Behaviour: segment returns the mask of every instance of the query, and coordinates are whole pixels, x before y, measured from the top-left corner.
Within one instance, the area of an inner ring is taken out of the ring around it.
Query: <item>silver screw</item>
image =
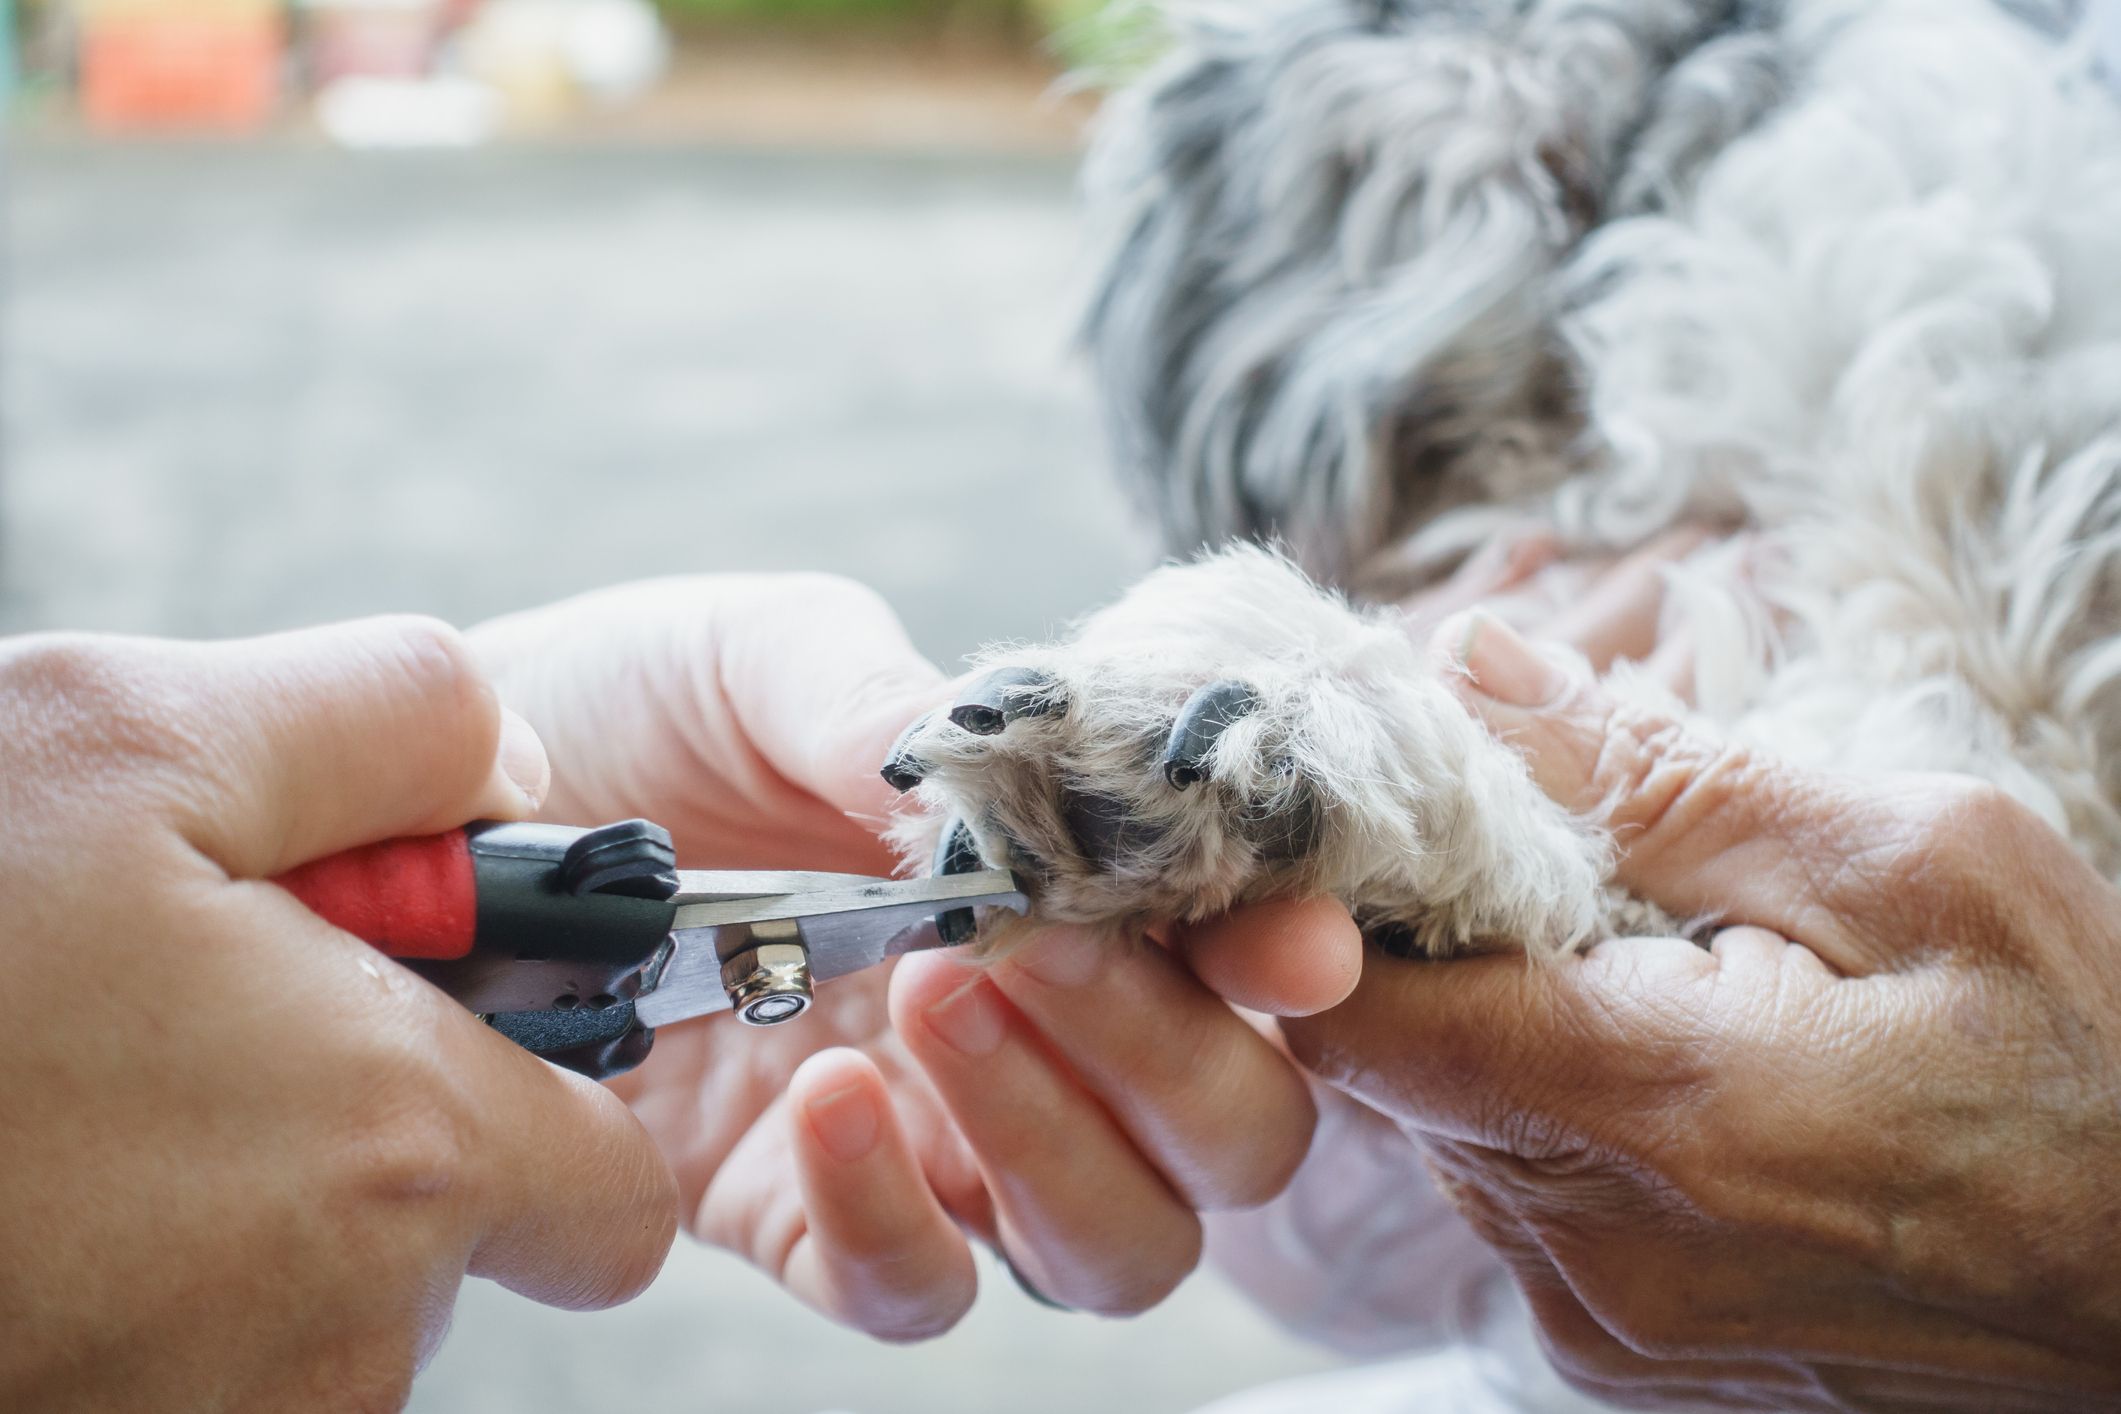
[[[756,1026],[776,1025],[794,1019],[809,1008],[813,997],[807,950],[798,942],[771,942],[757,944],[730,957],[722,964],[721,977],[739,1021]]]

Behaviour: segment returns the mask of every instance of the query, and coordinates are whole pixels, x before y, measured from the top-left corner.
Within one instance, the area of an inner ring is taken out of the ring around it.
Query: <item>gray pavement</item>
[[[950,660],[988,637],[1040,634],[1116,589],[1149,558],[1104,476],[1082,377],[1064,357],[1077,248],[1063,164],[574,149],[368,159],[300,147],[49,145],[17,149],[10,165],[0,518],[0,619],[10,629],[58,626],[219,636],[382,610],[423,610],[464,622],[623,578],[706,569],[828,569],[869,580],[898,606],[924,649]],[[1040,1311],[991,1272],[963,1328],[924,1348],[886,1349],[825,1325],[730,1258],[688,1247],[642,1301],[612,1314],[554,1314],[475,1281],[412,1406],[423,1414],[542,1414],[601,1409],[1162,1414],[1324,1359],[1285,1338],[1205,1275],[1148,1318],[1110,1323]]]

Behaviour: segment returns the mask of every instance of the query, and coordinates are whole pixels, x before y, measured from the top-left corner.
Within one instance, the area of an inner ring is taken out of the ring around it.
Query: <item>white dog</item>
[[[1980,0],[1304,0],[1200,18],[1157,72],[1112,103],[1088,178],[1116,239],[1090,331],[1120,460],[1142,485],[1174,548],[1274,537],[1295,560],[1242,547],[1157,573],[1056,646],[992,650],[965,701],[908,729],[886,773],[926,807],[906,836],[950,869],[1003,861],[1027,874],[1042,916],[1088,922],[1203,915],[1264,894],[1328,890],[1370,927],[1430,951],[1503,943],[1556,951],[1642,916],[1605,891],[1611,841],[1534,790],[1519,757],[1476,727],[1388,611],[1359,612],[1305,577],[1383,602],[1438,576],[1505,521],[1537,517],[1577,547],[1628,548],[1685,519],[1751,527],[1762,543],[1745,597],[1681,573],[1672,603],[1698,619],[1700,714],[1728,737],[1804,762],[1862,772],[1948,770],[1987,778],[2039,812],[2111,877],[2121,872],[2121,111],[2070,39],[2069,6]]]

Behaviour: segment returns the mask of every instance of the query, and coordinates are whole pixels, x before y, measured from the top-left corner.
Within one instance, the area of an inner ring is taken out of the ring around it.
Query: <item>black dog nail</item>
[[[1364,941],[1396,959],[1411,960],[1423,956],[1417,934],[1410,925],[1399,921],[1363,926]]]
[[[1162,760],[1164,776],[1172,788],[1183,791],[1206,778],[1206,761],[1215,743],[1226,729],[1260,706],[1257,697],[1245,683],[1225,679],[1202,687],[1182,707],[1168,738]]]
[[[982,737],[998,734],[1010,723],[1022,717],[1047,715],[1060,709],[1062,702],[1050,692],[1054,682],[1047,674],[1028,667],[1000,667],[988,673],[969,685],[962,700],[950,710],[949,719],[963,730]]]
[[[880,773],[887,783],[901,793],[920,785],[925,775],[922,765],[909,754],[909,741],[933,719],[931,713],[918,718],[902,731],[891,747]]]
[[[945,876],[979,871],[983,865],[971,832],[962,819],[954,819],[946,828],[931,868],[931,876]],[[968,907],[939,913],[935,919],[938,934],[945,946],[954,946],[970,939],[977,930],[976,912]]]

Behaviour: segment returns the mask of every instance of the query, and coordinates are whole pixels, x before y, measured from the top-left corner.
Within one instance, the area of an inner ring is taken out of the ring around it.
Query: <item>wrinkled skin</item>
[[[439,623],[381,620],[248,641],[204,645],[80,636],[0,642],[0,883],[10,922],[0,946],[0,989],[12,1002],[0,1039],[0,1145],[0,1407],[23,1410],[391,1410],[402,1406],[415,1370],[440,1338],[462,1277],[478,1273],[552,1305],[595,1308],[628,1299],[657,1273],[677,1227],[669,1174],[638,1122],[605,1090],[529,1057],[435,990],[259,880],[347,846],[529,812],[545,783],[545,759],[528,727],[507,721],[460,637]]]
[[[1674,913],[1727,919],[1707,952],[1679,939],[1618,939],[1553,968],[1491,957],[1431,965],[1374,963],[1353,998],[1330,1013],[1286,1027],[1296,1054],[1336,1085],[1396,1119],[1418,1142],[1445,1193],[1512,1268],[1558,1369],[1579,1387],[1629,1407],[1802,1410],[2078,1410],[2121,1407],[2121,957],[2121,897],[2038,819],[1987,785],[1945,776],[1862,781],[1818,774],[1703,741],[1572,680],[1497,621],[1448,623],[1436,642],[1466,646],[1465,700],[1493,729],[1523,747],[1544,790],[1578,809],[1609,801],[1624,847],[1621,882]]]
[[[1028,939],[1002,964],[976,970],[935,954],[828,985],[804,1021],[771,1033],[716,1018],[661,1030],[649,1062],[617,1084],[671,1159],[691,1231],[750,1259],[820,1311],[885,1339],[917,1339],[947,1330],[970,1306],[976,1285],[969,1240],[994,1243],[1037,1290],[1066,1305],[1118,1315],[1155,1305],[1194,1267],[1201,1249],[1201,1212],[1260,1204],[1279,1192],[1308,1150],[1316,1116],[1310,1089],[1276,1044],[1230,1006],[1292,1017],[1345,997],[1363,963],[1358,934],[1339,905],[1316,899],[1268,906],[1116,951],[1094,949],[1067,929]],[[951,700],[951,684],[915,652],[883,602],[856,584],[820,576],[694,577],[622,587],[488,624],[472,636],[510,703],[538,726],[556,766],[546,817],[580,823],[641,814],[670,826],[687,865],[889,871],[895,863],[878,840],[897,795],[876,774],[891,741],[915,715]],[[1656,650],[1657,563],[1699,542],[1688,535],[1617,566],[1570,566],[1571,617],[1555,621],[1534,579],[1557,565],[1546,541],[1498,545],[1420,606],[1428,617],[1503,593],[1600,662]]]

